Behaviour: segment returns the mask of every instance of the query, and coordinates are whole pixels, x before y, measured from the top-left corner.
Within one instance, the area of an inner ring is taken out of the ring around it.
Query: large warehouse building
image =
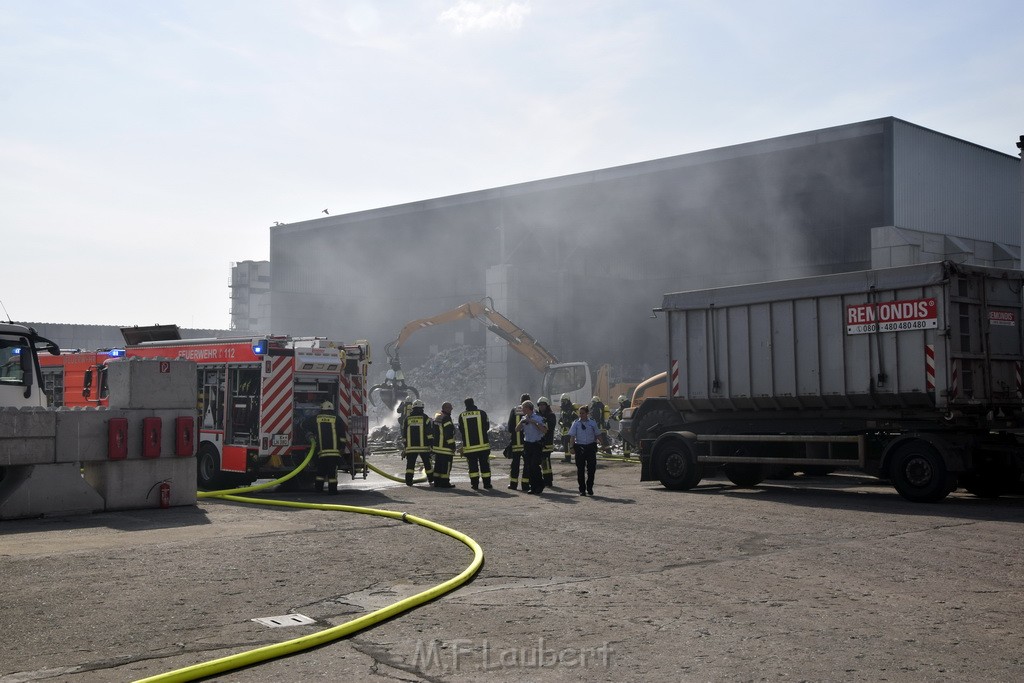
[[[270,228],[270,324],[274,332],[369,339],[378,351],[376,371],[387,370],[379,351],[409,321],[441,313],[467,302],[490,296],[496,309],[529,332],[560,360],[585,360],[593,367],[609,362],[621,379],[642,377],[665,369],[661,322],[651,317],[665,292],[944,259],[1013,267],[1020,266],[1020,160],[895,118],[885,118],[656,160]],[[440,349],[459,344],[487,346],[487,386],[490,405],[507,405],[512,396],[539,388],[538,372],[477,322],[463,321],[429,328],[411,337],[402,350],[403,363],[410,368]]]

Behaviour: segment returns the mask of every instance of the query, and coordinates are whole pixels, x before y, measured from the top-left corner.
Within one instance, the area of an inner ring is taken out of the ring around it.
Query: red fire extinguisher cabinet
[[[143,433],[142,446],[142,457],[147,458],[156,458],[161,455],[162,422],[159,417],[145,417],[142,421],[142,429]]]

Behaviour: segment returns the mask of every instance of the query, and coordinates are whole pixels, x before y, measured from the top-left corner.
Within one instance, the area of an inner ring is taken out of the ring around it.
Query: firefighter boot
[[[406,474],[405,477],[405,482],[407,486],[412,486],[413,484],[413,475],[411,474]]]

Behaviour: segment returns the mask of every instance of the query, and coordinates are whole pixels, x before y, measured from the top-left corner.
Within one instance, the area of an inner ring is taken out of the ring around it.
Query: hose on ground
[[[482,549],[476,541],[459,531],[407,513],[346,505],[306,503],[245,497],[235,494],[261,490],[276,485],[297,475],[311,460],[313,453],[312,447],[303,462],[294,470],[280,479],[257,485],[221,491],[201,492],[197,495],[202,498],[214,498],[241,503],[356,513],[385,517],[422,526],[446,535],[461,542],[473,551],[473,561],[457,575],[433,587],[353,620],[312,634],[141,679],[135,683],[174,682],[193,681],[320,646],[355,633],[442,596],[469,581],[481,568],[484,557]]]

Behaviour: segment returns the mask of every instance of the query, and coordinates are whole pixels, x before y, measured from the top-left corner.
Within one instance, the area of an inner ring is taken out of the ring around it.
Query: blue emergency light
[[[106,354],[111,358],[120,358],[125,357],[126,353],[125,349],[110,349]]]
[[[12,351],[12,355],[21,355],[22,349],[22,347],[14,347]]]
[[[267,340],[260,340],[252,345],[252,350],[255,355],[264,355],[267,350]]]

